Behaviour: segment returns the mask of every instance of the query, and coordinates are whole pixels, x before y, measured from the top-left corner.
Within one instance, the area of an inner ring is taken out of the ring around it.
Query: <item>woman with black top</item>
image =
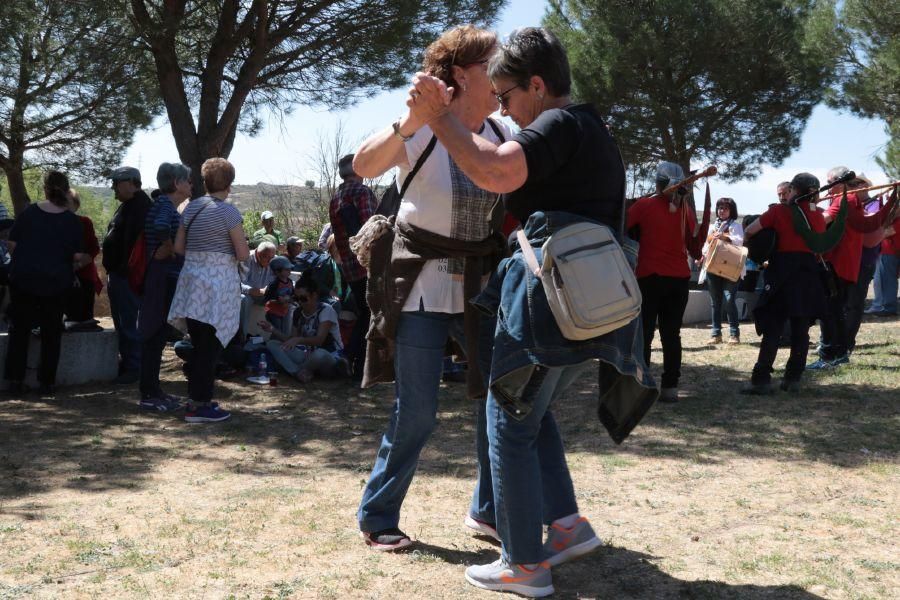
[[[585,518],[580,516],[560,434],[550,406],[599,357],[600,405],[615,399],[636,424],[658,394],[643,358],[640,319],[601,337],[575,343],[564,338],[549,310],[542,286],[527,267],[518,247],[512,257],[501,263],[484,294],[472,301],[490,312],[499,311],[487,403],[487,427],[495,503],[496,528],[503,545],[500,561],[466,569],[466,579],[476,587],[540,597],[554,593],[549,568],[596,549],[601,543]],[[588,219],[621,233],[625,174],[620,154],[601,116],[591,104],[575,104],[569,99],[571,83],[567,57],[559,41],[546,29],[528,28],[515,31],[488,63],[488,73],[504,116],[508,116],[523,129],[510,140],[498,146],[464,127],[447,107],[453,91],[444,82],[423,73],[415,75],[408,105],[416,118],[426,122],[460,168],[479,187],[502,194],[506,210],[522,221],[524,232],[537,253],[548,236],[563,226]],[[548,525],[548,539],[543,542],[542,525]],[[619,442],[631,428],[615,436]]]
[[[62,328],[62,315],[67,295],[73,284],[76,270],[88,264],[92,258],[82,252],[82,226],[77,216],[68,210],[69,181],[66,175],[58,171],[49,171],[44,178],[45,200],[29,205],[17,218],[9,236],[9,246],[12,251],[10,270],[11,302],[9,312],[11,321],[5,373],[9,393],[23,393],[28,345],[32,327],[40,325],[41,337],[40,361],[38,369],[39,393],[52,395],[59,360]]]

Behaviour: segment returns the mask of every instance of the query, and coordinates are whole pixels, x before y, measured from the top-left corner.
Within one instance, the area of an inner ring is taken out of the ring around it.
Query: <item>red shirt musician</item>
[[[754,312],[757,333],[762,336],[758,358],[752,373],[750,387],[743,389],[742,393],[758,395],[773,393],[771,377],[781,335],[786,321],[790,321],[791,348],[780,389],[787,391],[797,391],[804,370],[808,352],[809,328],[813,320],[820,318],[827,311],[824,288],[822,284],[820,260],[810,249],[809,239],[825,232],[825,221],[822,213],[815,208],[819,185],[818,179],[809,173],[800,173],[793,178],[790,187],[790,198],[786,204],[773,205],[745,230],[745,241],[765,229],[773,229],[777,235],[777,247],[769,260],[764,287]],[[799,218],[800,226],[795,219],[795,213]]]
[[[684,200],[689,190],[680,187],[664,195],[662,191],[684,180],[684,172],[678,164],[662,161],[657,168],[655,195],[638,199],[627,211],[627,231],[637,230],[640,245],[636,273],[642,296],[641,314],[643,323],[645,361],[650,364],[651,345],[658,322],[663,350],[663,367],[660,402],[676,402],[682,357],[680,332],[684,312],[688,301],[690,270],[686,245],[688,238],[693,236],[696,226],[695,213]]]

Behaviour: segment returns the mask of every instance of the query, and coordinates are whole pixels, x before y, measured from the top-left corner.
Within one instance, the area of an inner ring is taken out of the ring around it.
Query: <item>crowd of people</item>
[[[625,196],[625,168],[611,131],[594,105],[572,102],[568,59],[559,41],[546,29],[525,27],[501,44],[492,32],[469,25],[449,29],[425,50],[423,69],[413,78],[403,115],[339,161],[341,183],[330,203],[329,220],[315,248],[276,229],[273,212],[261,212],[261,229],[246,235],[241,214],[228,200],[235,168],[223,158],[208,159],[200,169],[206,195],[191,199],[191,170],[180,163],[163,163],[157,173],[157,190],[147,196],[137,169],[122,166],[110,174],[118,206],[101,245],[120,362],[118,384],[139,383],[140,407],[161,413],[184,409],[187,423],[226,421],[231,415],[214,400],[214,382],[231,348],[239,364],[266,352],[282,370],[304,384],[316,377],[349,377],[365,386],[393,381],[396,400],[359,505],[357,520],[364,542],[377,551],[395,551],[413,544],[400,527],[402,505],[437,418],[440,382],[450,352],[467,356],[467,394],[477,399],[475,453],[478,474],[463,525],[502,544],[499,561],[466,568],[465,579],[479,588],[537,596],[553,593],[551,568],[594,550],[602,543],[579,509],[554,410],[571,383],[591,371],[598,380],[598,416],[617,442],[623,440],[655,401],[677,402],[682,362],[681,328],[693,271],[710,292],[711,345],[723,344],[723,314],[728,323],[728,344],[741,344],[738,292],[748,284],[759,294],[752,316],[762,344],[745,393],[771,395],[775,356],[786,340],[791,349],[780,388],[796,393],[804,371],[837,368],[850,360],[863,313],[896,316],[900,241],[896,186],[870,198],[871,181],[840,166],[828,172],[828,206],[818,209],[820,182],[807,172],[777,186],[778,201],[757,218],[739,220],[735,199],[719,198],[701,221],[688,200],[693,177],[673,162],[659,163],[654,194],[630,202]],[[44,200],[31,205],[15,219],[9,232],[10,336],[5,375],[12,393],[24,393],[25,355],[32,327],[40,326],[41,360],[38,375],[42,393],[53,393],[64,313],[79,323],[91,322],[93,299],[103,286],[93,261],[100,249],[90,219],[75,216],[78,200],[64,174],[52,170],[44,177]],[[641,296],[641,317],[600,337],[574,341],[562,335],[538,277],[521,251],[523,236],[539,255],[545,240],[578,221],[599,224],[612,231],[634,270]],[[160,361],[173,325],[189,335],[175,346],[186,362],[188,400],[161,390]],[[362,180],[397,168],[392,211],[384,208]],[[713,268],[712,255],[726,247],[752,258],[727,275]],[[658,327],[663,355],[660,387],[650,374],[651,344]],[[809,328],[818,319],[822,325],[818,360],[807,366]],[[518,133],[490,116],[498,110],[518,125]],[[874,278],[875,302],[864,312],[866,294]]]
[[[156,412],[185,411],[185,420],[193,424],[227,420],[231,415],[213,399],[215,378],[231,365],[243,367],[246,358],[266,351],[277,367],[305,383],[314,376],[349,377],[356,363],[361,376],[366,328],[364,272],[357,263],[345,271],[339,249],[360,226],[342,224],[347,212],[336,212],[334,231],[323,238],[322,247],[303,251],[303,241],[295,236],[283,239],[269,210],[261,213],[262,228],[246,236],[240,211],[227,200],[236,171],[226,159],[216,158],[204,162],[201,174],[206,194],[192,199],[191,168],[179,163],[162,163],[157,171],[156,188],[148,196],[137,168],[120,166],[109,174],[118,206],[102,239],[102,260],[111,315],[118,340],[118,385],[138,384],[139,407]],[[51,171],[44,176],[44,201],[32,204],[15,219],[5,219],[3,283],[9,288],[9,342],[4,375],[10,395],[25,394],[27,347],[33,332],[41,335],[38,394],[53,395],[63,331],[102,331],[94,314],[94,300],[104,286],[94,260],[101,251],[91,219],[76,215],[80,200],[64,173]],[[359,207],[359,219],[373,213],[377,201],[350,167],[332,201],[336,211],[343,206]],[[176,340],[175,353],[185,360],[189,397],[184,399],[163,390],[160,381],[161,358],[168,343]],[[352,293],[362,271],[363,287]]]

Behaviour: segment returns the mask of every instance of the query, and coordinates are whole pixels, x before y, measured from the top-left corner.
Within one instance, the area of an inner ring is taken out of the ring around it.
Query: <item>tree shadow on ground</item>
[[[745,585],[703,580],[697,581],[681,580],[666,573],[655,564],[656,557],[620,547],[607,546],[572,563],[553,568],[554,598],[582,598],[653,599],[672,598],[693,599],[788,600],[813,600],[821,597],[793,585]]]
[[[190,426],[179,415],[145,413],[137,409],[134,389],[103,385],[81,386],[61,391],[56,398],[0,401],[0,498],[20,498],[49,489],[66,488],[90,492],[143,488],[157,469],[170,459],[181,458],[242,474],[265,476],[291,468],[334,469],[368,476],[393,406],[393,386],[385,384],[361,391],[348,382],[318,381],[304,387],[287,381],[277,388],[249,386],[239,380],[217,385],[217,396],[234,415],[227,423]],[[747,381],[747,372],[718,365],[685,365],[682,380],[690,394],[676,405],[656,405],[624,444],[616,447],[596,418],[597,392],[595,373],[585,374],[553,409],[570,451],[659,457],[705,463],[726,462],[738,456],[826,462],[849,467],[897,456],[899,442],[890,423],[897,418],[896,388],[830,381],[825,385],[811,380],[798,396],[746,397],[737,392]],[[436,430],[423,452],[418,468],[421,473],[474,479],[476,402],[465,399],[464,384],[442,384]],[[170,392],[186,392],[176,367],[167,366]],[[253,452],[233,452],[236,447]]]
[[[739,391],[748,384],[748,373],[721,364],[684,366],[682,370],[683,398],[676,404],[656,404],[628,439],[617,449],[595,422],[587,424],[595,436],[579,434],[585,430],[585,413],[579,409],[556,414],[569,448],[669,458],[711,464],[727,461],[739,456],[789,460],[819,461],[851,468],[878,459],[891,459],[900,449],[900,444],[890,423],[899,416],[895,387],[827,381],[808,374],[799,394],[791,395],[779,391],[770,396],[744,396]],[[595,392],[576,386],[575,401],[596,406]],[[780,379],[772,376],[776,389]],[[895,367],[871,367],[886,370]]]

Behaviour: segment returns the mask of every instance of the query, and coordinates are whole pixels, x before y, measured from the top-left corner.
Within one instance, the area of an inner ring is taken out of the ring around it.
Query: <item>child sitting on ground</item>
[[[302,383],[307,383],[316,375],[328,377],[345,376],[349,374],[349,366],[343,355],[343,347],[338,327],[338,318],[334,309],[327,303],[320,301],[318,284],[310,274],[305,273],[296,284],[293,297],[299,302],[299,308],[294,312],[292,337],[286,336],[266,321],[260,321],[259,325],[262,329],[271,333],[272,337],[267,344],[267,349],[282,368],[289,374],[295,377]]]
[[[291,271],[291,262],[285,257],[278,256],[271,260],[270,267],[277,277],[272,283],[268,285],[264,294],[266,319],[276,330],[283,331],[285,318],[288,314],[294,291],[294,284],[290,277]]]

